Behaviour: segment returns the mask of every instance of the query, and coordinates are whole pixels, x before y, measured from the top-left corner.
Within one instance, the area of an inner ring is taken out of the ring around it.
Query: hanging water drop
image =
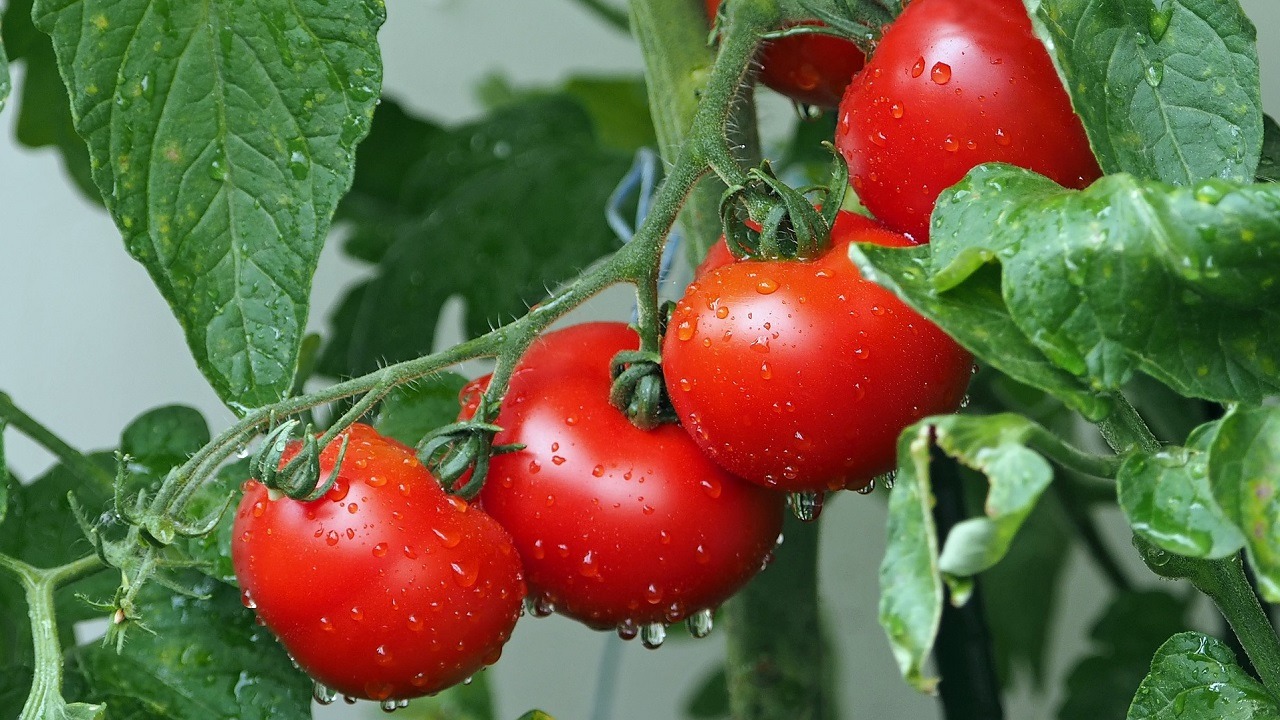
[[[788,504],[795,517],[803,522],[812,522],[818,518],[823,507],[824,495],[820,492],[807,491],[792,493],[788,497]]]
[[[380,708],[385,713],[392,713],[399,709],[398,701],[393,699],[387,699],[380,702]]]
[[[713,615],[711,609],[704,609],[691,614],[686,620],[686,625],[691,635],[696,638],[704,638],[711,633],[713,626]]]
[[[622,640],[627,641],[633,640],[639,633],[639,626],[634,619],[625,619],[616,625],[616,630],[617,634]]]
[[[642,625],[640,633],[643,646],[649,649],[656,649],[660,647],[665,640],[666,634],[666,625],[661,622],[655,622]]]
[[[876,488],[876,479],[872,478],[866,485],[860,487],[856,490],[859,494],[866,495],[873,493]]]
[[[331,704],[336,700],[338,693],[334,690],[317,681],[313,685],[313,698],[318,704],[327,706]]]

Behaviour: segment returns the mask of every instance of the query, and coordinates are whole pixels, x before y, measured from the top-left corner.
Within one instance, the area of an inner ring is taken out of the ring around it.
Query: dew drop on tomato
[[[893,118],[900,119],[904,116],[905,112],[903,104],[899,102],[895,102],[890,106],[890,111]]]
[[[479,570],[479,566],[475,562],[466,560],[450,563],[454,580],[460,587],[467,588],[474,586],[478,578]]]
[[[912,67],[910,71],[912,77],[917,78],[921,76],[925,67],[925,61],[923,57],[919,57]]]
[[[931,70],[931,77],[932,81],[939,85],[945,85],[951,80],[952,74],[952,69],[947,63],[937,62]]]
[[[388,551],[388,545],[385,543],[377,543],[372,549],[372,553],[374,557],[384,557]]]

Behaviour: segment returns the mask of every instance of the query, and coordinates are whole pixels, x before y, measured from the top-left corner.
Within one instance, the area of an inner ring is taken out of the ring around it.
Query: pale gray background
[[[66,182],[54,151],[34,152],[15,146],[12,111],[0,115],[0,300],[0,388],[75,445],[84,448],[113,447],[124,424],[150,407],[176,402],[197,406],[216,429],[231,420],[194,366],[177,325],[142,267],[127,257],[115,228],[105,214],[84,201]],[[389,21],[380,36],[386,63],[386,91],[420,112],[445,121],[466,118],[479,111],[471,90],[485,74],[499,71],[518,84],[549,83],[575,72],[636,71],[641,59],[631,40],[601,25],[569,0],[389,0]],[[914,695],[899,679],[885,640],[876,623],[876,568],[883,551],[883,501],[850,494],[833,503],[823,518],[823,594],[843,662],[841,692],[846,718],[925,719],[939,717],[933,700]],[[528,708],[541,707],[562,720],[588,719],[602,648],[617,639],[556,618],[521,622],[500,663],[490,671],[498,689],[499,718],[513,718]],[[723,652],[722,635],[701,641],[672,644],[654,653],[628,643],[622,654],[622,681],[616,688],[615,720],[676,718],[685,694]],[[1105,599],[1100,578],[1083,557],[1073,556],[1052,643],[1059,651],[1050,671],[1052,689],[1087,646],[1086,631]],[[1264,100],[1270,114],[1280,113],[1280,72],[1272,72],[1280,58],[1280,1],[1244,0],[1262,39]],[[365,269],[342,258],[333,242],[322,257],[316,279],[311,329],[321,331],[334,302]],[[1050,718],[1058,698],[1023,686],[1010,701],[1008,716],[1014,720]],[[48,467],[49,456],[13,432],[8,434],[10,463],[28,478]],[[1151,577],[1129,552],[1125,533],[1113,516],[1111,542],[1133,564],[1136,577]],[[627,297],[615,292],[587,312],[620,319]],[[784,122],[787,109],[775,100],[768,111]],[[371,705],[355,713],[374,718]]]

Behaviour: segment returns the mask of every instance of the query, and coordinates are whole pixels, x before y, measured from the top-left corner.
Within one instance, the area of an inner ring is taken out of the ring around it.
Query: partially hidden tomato
[[[799,102],[820,107],[835,108],[839,102],[846,87],[854,76],[863,66],[865,56],[851,41],[830,35],[814,33],[781,38],[768,43],[762,54],[760,79],[763,84]],[[722,0],[706,0],[708,18],[714,18]]]
[[[776,490],[818,492],[861,487],[894,466],[897,435],[908,425],[928,415],[951,412],[960,404],[971,375],[972,357],[934,325],[905,305],[894,294],[862,278],[847,256],[849,242],[871,242],[888,246],[911,246],[912,241],[863,217],[841,212],[833,229],[831,250],[815,261],[740,261],[722,265],[694,280],[672,314],[663,346],[664,373],[671,400],[687,431],[709,457],[734,474]]]
[[[345,695],[383,701],[427,695],[457,683],[496,661],[518,618],[525,590],[519,559],[507,533],[493,519],[459,499],[446,495],[410,449],[359,423],[346,431],[350,442],[334,486],[318,501],[302,502],[273,494],[255,480],[248,481],[234,523],[232,558],[244,601],[279,639],[298,664],[319,683]],[[332,470],[340,443],[337,439],[321,453],[322,478]],[[296,454],[295,446],[284,455],[286,460]]]
[[[959,181],[972,168],[984,162],[1004,162],[1042,173],[1063,186],[1082,189],[1101,175],[1083,128],[1043,45],[1034,35],[1022,0],[914,0],[886,31],[862,74],[849,86],[840,105],[835,144],[848,163],[851,183],[865,206],[882,222],[923,242],[928,240],[930,215],[940,192]]]
[[[511,533],[524,565],[533,607],[542,614],[554,610],[596,628],[616,627],[623,637],[634,637],[641,629],[696,616],[705,617],[761,569],[781,530],[783,498],[732,476],[705,458],[683,430],[671,424],[642,432],[608,402],[611,358],[618,352],[638,347],[637,334],[622,323],[587,323],[539,337],[519,363],[495,423],[503,428],[495,442],[523,444],[525,449],[493,457],[480,498],[481,505]],[[464,418],[477,390],[488,382],[485,377],[462,392]]]

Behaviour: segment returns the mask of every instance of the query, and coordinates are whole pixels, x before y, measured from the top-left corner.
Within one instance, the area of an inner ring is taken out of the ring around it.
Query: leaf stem
[[[109,487],[114,479],[110,473],[97,465],[54,433],[15,405],[6,393],[0,391],[0,418],[54,454],[60,462],[78,476],[83,481]]]

